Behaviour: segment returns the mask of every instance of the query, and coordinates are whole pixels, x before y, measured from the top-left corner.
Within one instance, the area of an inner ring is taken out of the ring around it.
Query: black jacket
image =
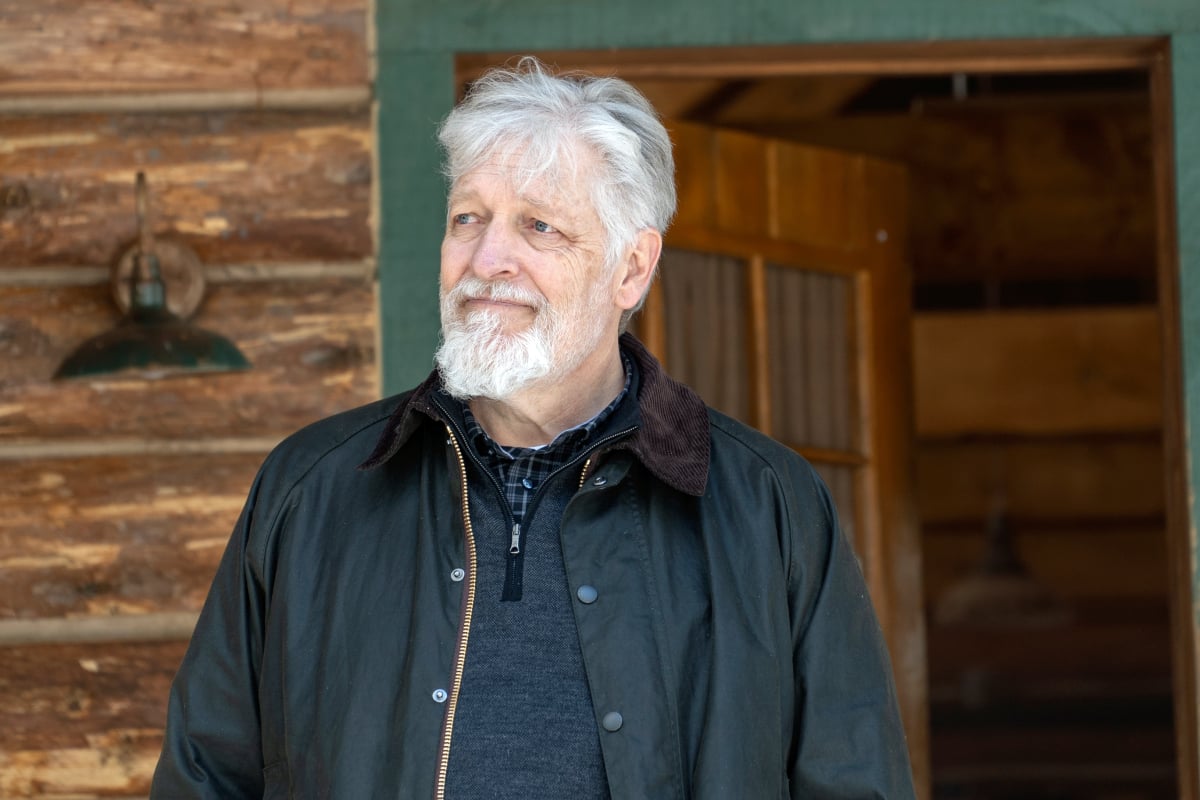
[[[587,460],[560,529],[570,589],[593,587],[597,598],[573,609],[613,798],[912,798],[913,790],[887,655],[856,559],[839,530],[828,492],[807,463],[784,446],[706,407],[694,393],[670,379],[634,339],[621,342],[641,372],[637,429],[603,443]],[[415,390],[317,423],[290,437],[267,458],[252,488],[171,692],[165,742],[151,792],[153,798],[423,798],[438,794],[453,736],[454,707],[469,630],[474,588],[474,542],[465,494],[464,444],[432,399],[435,377]]]

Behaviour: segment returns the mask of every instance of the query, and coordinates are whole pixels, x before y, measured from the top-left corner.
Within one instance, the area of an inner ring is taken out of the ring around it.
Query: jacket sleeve
[[[262,653],[265,601],[260,569],[255,568],[249,553],[261,480],[260,473],[224,553],[189,646],[170,690],[164,743],[151,787],[150,798],[207,798],[231,800],[263,797],[263,766],[257,685]]]
[[[793,528],[789,580],[796,700],[789,778],[791,797],[842,800],[877,798],[904,800],[915,797],[903,727],[900,718],[889,657],[860,566],[840,528],[827,488],[813,472],[799,482],[797,502],[790,515]]]

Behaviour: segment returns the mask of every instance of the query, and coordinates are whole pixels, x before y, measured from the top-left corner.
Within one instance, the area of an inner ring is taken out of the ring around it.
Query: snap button
[[[596,588],[590,585],[581,585],[577,591],[577,596],[580,601],[585,604],[590,604],[595,602],[598,597],[598,592]]]
[[[607,484],[607,479],[604,475],[599,475],[594,478],[592,482],[594,486],[600,487]]]
[[[614,711],[606,714],[602,719],[602,725],[606,731],[615,732],[619,730],[623,724],[623,716],[618,712]]]
[[[453,581],[458,582],[462,581],[465,577],[465,570],[461,568],[456,568],[452,570],[450,577]]]
[[[528,478],[523,478],[521,482],[522,486],[527,490],[531,490],[535,487],[533,481]]]
[[[443,689],[438,688],[432,693],[432,697],[435,702],[439,703],[443,703],[447,700],[448,696],[447,692]]]

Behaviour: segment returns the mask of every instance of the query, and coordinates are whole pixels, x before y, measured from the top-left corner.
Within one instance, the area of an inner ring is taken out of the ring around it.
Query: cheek
[[[442,242],[440,257],[440,279],[442,286],[449,288],[453,287],[465,272],[469,264],[469,255],[468,250],[463,244],[450,239],[446,239]]]

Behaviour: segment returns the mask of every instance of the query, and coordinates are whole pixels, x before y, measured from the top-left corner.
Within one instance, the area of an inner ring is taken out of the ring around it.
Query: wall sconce
[[[246,369],[251,365],[234,344],[223,336],[191,325],[186,320],[198,307],[204,292],[203,267],[192,251],[179,243],[154,241],[148,219],[147,189],[144,173],[138,172],[136,206],[139,239],[119,260],[111,275],[114,298],[126,315],[115,328],[85,341],[64,360],[54,375],[54,379],[75,378],[127,372],[141,378],[155,379],[171,375]],[[181,281],[182,289],[178,315],[169,309],[160,253],[167,257],[173,281]]]
[[[1008,516],[996,509],[988,519],[986,548],[982,559],[966,576],[949,586],[937,600],[934,610],[934,619],[939,625],[989,627],[994,626],[1047,627],[1065,624],[1071,620],[1071,609],[1052,590],[1035,579],[1019,556],[1013,542]]]

